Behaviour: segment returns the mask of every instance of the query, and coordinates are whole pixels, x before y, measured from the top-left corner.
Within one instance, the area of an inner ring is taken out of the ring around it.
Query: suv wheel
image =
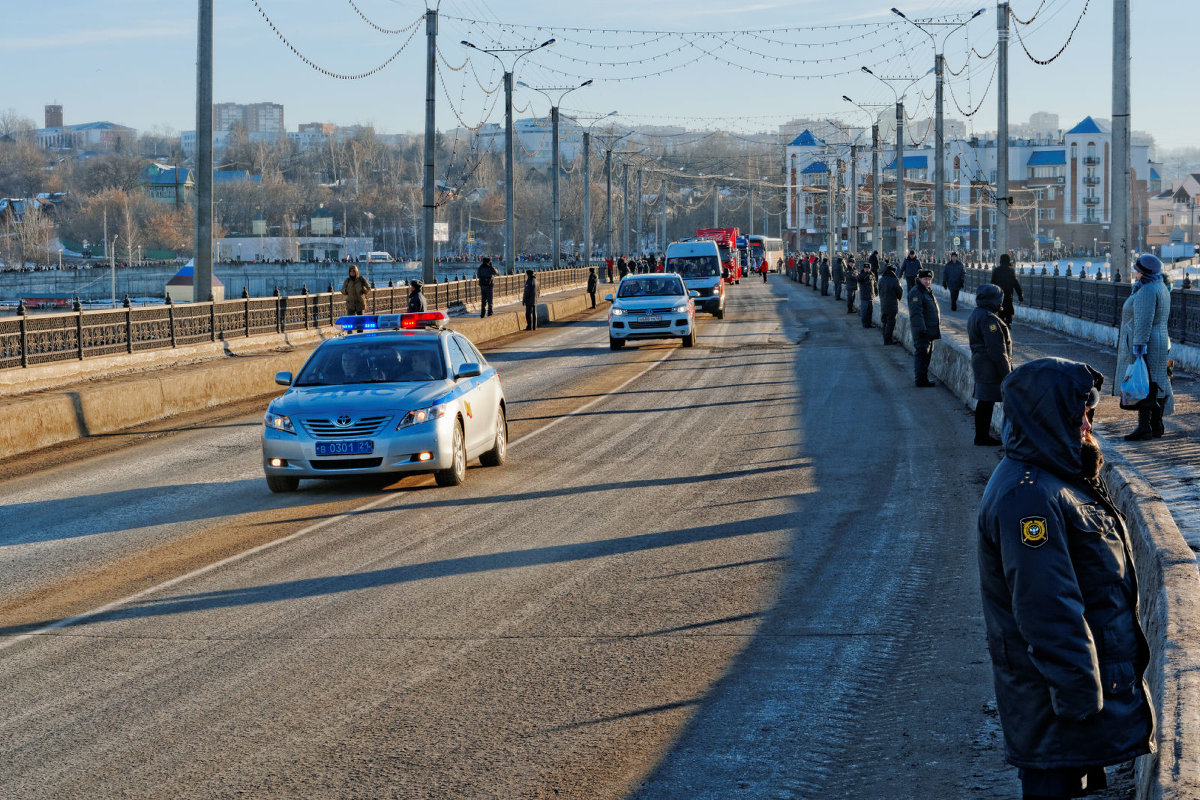
[[[610,349],[614,351],[618,350],[623,348],[626,342],[622,339],[615,338],[610,336]]]

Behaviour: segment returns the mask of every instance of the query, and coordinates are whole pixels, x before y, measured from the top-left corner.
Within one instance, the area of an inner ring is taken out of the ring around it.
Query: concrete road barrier
[[[327,329],[210,343],[184,348],[7,371],[0,386],[0,458],[12,458],[35,450],[89,436],[109,434],[173,416],[283,392],[273,379],[278,371],[297,371],[317,345],[339,332]],[[485,342],[523,331],[524,313],[504,310],[486,318],[452,317],[450,327],[467,335],[473,342]],[[539,323],[548,323],[580,314],[591,307],[586,294],[573,292],[549,297],[538,306]]]

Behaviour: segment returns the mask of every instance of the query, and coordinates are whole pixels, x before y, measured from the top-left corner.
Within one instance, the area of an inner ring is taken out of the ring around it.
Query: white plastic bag
[[[1128,368],[1121,382],[1120,389],[1121,397],[1120,404],[1122,408],[1134,408],[1149,396],[1150,384],[1148,370],[1144,357],[1139,355]]]

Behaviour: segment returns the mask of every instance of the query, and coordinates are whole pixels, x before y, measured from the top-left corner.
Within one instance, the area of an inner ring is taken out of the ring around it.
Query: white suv
[[[726,298],[719,251],[716,243],[710,240],[693,240],[672,243],[668,246],[665,257],[665,271],[678,273],[683,279],[686,287],[697,292],[695,302],[697,309],[712,314],[719,319],[724,319]]]
[[[654,273],[641,275],[628,275],[619,282],[615,299],[611,293],[604,298],[613,304],[609,312],[609,327],[610,349],[615,350],[622,348],[627,340],[681,338],[683,347],[692,347],[696,342],[694,297],[698,293],[688,290],[680,276],[673,273]]]

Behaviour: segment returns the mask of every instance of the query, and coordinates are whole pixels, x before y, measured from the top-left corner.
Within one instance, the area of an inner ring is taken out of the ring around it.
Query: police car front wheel
[[[465,481],[466,473],[466,457],[464,435],[461,423],[455,423],[452,445],[452,462],[450,468],[436,471],[434,475],[437,485],[445,487],[461,485]]]
[[[299,484],[299,479],[295,477],[285,476],[266,476],[267,485],[271,492],[276,493],[287,493],[296,491]]]

